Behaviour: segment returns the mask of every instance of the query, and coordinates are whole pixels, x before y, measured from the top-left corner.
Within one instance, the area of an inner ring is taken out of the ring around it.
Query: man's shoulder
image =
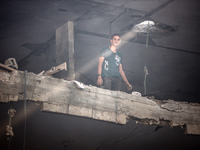
[[[100,55],[102,57],[108,57],[110,54],[111,50],[109,48],[105,48],[101,50]]]
[[[104,52],[109,51],[109,47],[106,47],[102,49],[101,52]]]

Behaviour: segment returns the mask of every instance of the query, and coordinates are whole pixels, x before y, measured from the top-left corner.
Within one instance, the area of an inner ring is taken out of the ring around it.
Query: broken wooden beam
[[[5,65],[0,63],[0,68],[3,68],[10,71],[17,71],[15,69]]]
[[[186,134],[195,134],[200,135],[200,104],[196,103],[178,102],[173,100],[169,100],[161,101],[157,100],[125,93],[125,92],[107,90],[92,86],[85,85],[77,81],[69,81],[62,79],[55,78],[48,76],[39,76],[33,73],[28,73],[25,77],[25,73],[21,71],[11,72],[4,70],[0,70],[0,102],[5,102],[23,100],[24,98],[24,87],[26,86],[26,99],[29,100],[43,103],[42,110],[79,116],[87,117],[95,119],[113,122],[121,124],[125,124],[129,118],[133,118],[138,122],[145,124],[160,125],[179,126],[186,127]],[[25,79],[27,84],[25,85]]]
[[[60,71],[65,70],[66,71],[67,70],[67,66],[66,62],[63,63],[55,67],[53,67],[49,70],[47,71],[43,71],[37,75],[49,75],[49,76],[54,74]]]

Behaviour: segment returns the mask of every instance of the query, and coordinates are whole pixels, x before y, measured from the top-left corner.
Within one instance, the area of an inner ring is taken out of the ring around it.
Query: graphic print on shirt
[[[105,59],[104,69],[108,71],[109,67],[108,61],[106,60]]]
[[[116,64],[118,66],[119,66],[121,59],[118,55],[115,56]]]

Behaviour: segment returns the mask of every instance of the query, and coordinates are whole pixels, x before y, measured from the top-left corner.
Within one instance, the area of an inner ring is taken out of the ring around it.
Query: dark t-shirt
[[[119,64],[121,64],[122,59],[122,55],[118,52],[115,53],[110,50],[110,48],[105,48],[107,49],[103,49],[100,53],[100,57],[104,57],[104,60],[102,68],[102,77],[116,77],[120,79],[121,79],[121,76],[119,72]]]

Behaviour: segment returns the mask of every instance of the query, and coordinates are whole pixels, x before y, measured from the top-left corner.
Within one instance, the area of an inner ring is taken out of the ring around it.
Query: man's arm
[[[102,71],[102,67],[104,59],[104,57],[99,57],[98,71],[97,85],[99,85],[99,86],[103,84],[102,75],[101,77]]]
[[[120,64],[119,67],[119,71],[121,76],[123,80],[126,84],[128,90],[131,90],[132,88],[132,86],[128,81],[122,67],[122,64]]]

